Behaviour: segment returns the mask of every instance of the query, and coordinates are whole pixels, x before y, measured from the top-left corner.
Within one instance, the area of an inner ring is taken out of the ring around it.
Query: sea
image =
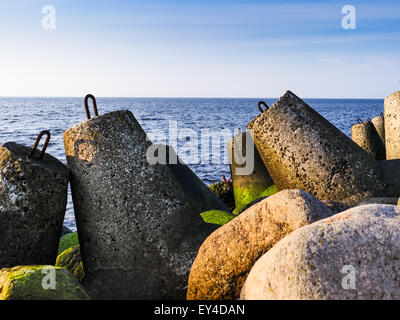
[[[198,157],[190,150],[190,143],[200,142],[202,137],[209,133],[235,134],[239,128],[245,130],[247,123],[260,113],[257,107],[258,101],[262,100],[271,106],[277,99],[273,98],[124,98],[96,98],[99,115],[118,110],[130,110],[143,128],[151,140],[155,143],[169,143],[170,133],[174,131],[176,125],[178,136],[177,147],[178,155],[182,157],[203,182],[208,185],[220,181],[224,174],[228,179],[230,175],[229,165],[224,159],[225,144],[221,143],[219,147],[222,156],[214,158],[210,155],[207,161],[199,156],[206,151],[200,149],[202,143],[197,143],[199,150]],[[33,145],[39,132],[43,130],[51,130],[51,140],[46,152],[66,163],[62,133],[74,125],[86,120],[83,98],[19,97],[0,97],[0,144],[13,141],[29,146]],[[379,115],[383,110],[384,99],[304,99],[307,103],[327,119],[346,135],[350,136],[351,126],[356,123],[357,118],[365,120]],[[64,224],[72,230],[76,230],[72,198],[69,191],[67,208]]]

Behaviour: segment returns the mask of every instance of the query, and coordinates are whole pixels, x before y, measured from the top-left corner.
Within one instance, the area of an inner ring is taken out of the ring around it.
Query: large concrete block
[[[241,212],[244,207],[248,204],[259,198],[261,193],[263,192],[274,183],[259,154],[256,148],[255,149],[253,138],[249,132],[241,132],[232,138],[227,145],[230,162],[231,176],[232,176],[235,202],[237,211]]]
[[[58,243],[61,235],[66,207],[69,175],[68,170],[61,162],[48,154],[44,154],[41,159],[37,150],[30,158],[33,149],[10,141],[0,146],[0,267],[12,267],[20,265],[49,264],[54,264],[57,256]]]
[[[386,155],[386,160],[399,159],[400,157],[400,91],[397,91],[386,98],[384,104],[385,133]]]
[[[151,165],[147,162],[146,151],[151,145],[141,127],[130,111],[116,111],[82,122],[64,132],[64,139],[66,154],[71,173],[71,186],[82,257],[86,276],[83,284],[92,298],[101,299],[169,298],[174,299],[185,297],[188,275],[198,249],[210,233],[216,229],[216,225],[206,224],[193,206],[168,166],[159,164]]]
[[[386,160],[385,147],[380,136],[371,120],[369,119],[363,123],[359,118],[358,123],[352,126],[351,131],[351,136],[353,141],[362,148],[373,157],[378,160]]]
[[[379,178],[379,171],[377,161],[313,109],[291,92],[289,91],[274,104],[249,124],[249,128],[253,128],[257,148],[278,189],[302,189],[321,199],[345,202],[350,205],[357,203],[364,198],[371,197],[382,188]]]

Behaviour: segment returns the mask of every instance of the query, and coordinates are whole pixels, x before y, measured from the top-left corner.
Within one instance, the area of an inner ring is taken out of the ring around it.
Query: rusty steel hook
[[[263,101],[259,101],[257,106],[258,106],[259,111],[262,113],[266,110],[270,109],[269,108],[267,104]],[[264,111],[261,107],[261,105],[264,105],[265,106],[265,110]]]
[[[225,183],[230,183],[232,180],[232,178],[229,178],[227,181],[226,178],[223,174],[222,179],[222,181]]]
[[[97,103],[95,98],[92,94],[88,94],[87,96],[86,94],[84,101],[85,109],[87,117],[87,119],[91,119],[91,117],[88,104],[88,100],[90,99],[92,100],[95,117],[96,116],[100,115],[98,114]]]
[[[360,125],[362,122],[363,121],[359,118],[357,118],[356,120]]]
[[[365,121],[370,122],[372,121],[371,118],[366,118],[368,119]]]
[[[36,151],[41,139],[42,139],[43,135],[47,135],[46,139],[43,145],[42,150],[38,159],[43,159],[43,157],[45,153],[49,143],[51,136],[51,134],[49,130],[43,130],[45,131],[41,131],[36,139],[35,143],[30,154],[29,153],[28,158],[32,158]]]

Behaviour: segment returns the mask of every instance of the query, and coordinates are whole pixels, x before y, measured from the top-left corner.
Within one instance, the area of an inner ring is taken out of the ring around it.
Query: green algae
[[[77,232],[73,232],[63,236],[60,240],[59,245],[58,251],[58,255],[62,253],[64,251],[72,247],[79,245],[78,233]]]
[[[263,197],[267,197],[272,195],[278,192],[276,185],[272,185],[265,189],[260,190],[259,188],[249,188],[243,189],[235,188],[234,192],[235,196],[235,199],[238,199],[236,207],[234,211],[233,212],[234,216],[240,214],[247,205],[254,201]]]
[[[83,280],[84,276],[84,271],[83,264],[80,252],[80,246],[76,246],[68,249],[62,252],[57,258],[55,266],[67,269],[70,272],[81,282]]]
[[[227,223],[235,217],[234,215],[228,212],[223,211],[219,210],[212,210],[210,211],[204,212],[200,214],[203,219],[206,223],[221,225],[221,226]]]
[[[8,269],[2,269],[0,272],[0,300],[86,300],[90,299],[75,277],[69,272],[62,268],[57,268],[53,266],[18,266]],[[54,273],[54,282],[49,284],[51,273]]]

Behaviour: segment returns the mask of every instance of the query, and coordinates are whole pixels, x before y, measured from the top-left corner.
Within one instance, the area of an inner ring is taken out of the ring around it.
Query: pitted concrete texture
[[[27,158],[31,152],[31,148],[11,142],[7,142],[0,149],[0,267],[12,267],[20,265],[54,264],[57,256],[58,243],[62,232],[63,224],[67,201],[67,193],[69,176],[67,168],[58,160],[47,154],[41,159],[37,159],[39,152],[35,154],[33,159]]]
[[[371,120],[377,132],[378,133],[382,143],[385,145],[385,132],[384,115],[375,117]],[[386,153],[385,151],[385,155],[386,157]],[[387,159],[385,158],[386,159],[381,159],[383,160]]]
[[[199,214],[211,210],[220,210],[229,212],[229,210],[222,202],[197,176],[177,155],[173,147],[161,144],[153,145],[157,149],[156,154],[167,161],[165,163],[174,176],[192,205],[196,209]]]
[[[362,148],[368,153],[378,160],[386,160],[385,148],[384,144],[381,139],[381,138],[374,125],[371,121],[364,121],[366,122],[356,124],[352,126],[351,131],[352,140],[358,145]]]
[[[376,192],[382,188],[379,178],[378,162],[328,121],[290,91],[289,91],[274,104],[255,119],[251,125],[254,129],[255,143],[262,158],[278,189],[302,189],[321,199],[345,202],[350,205],[357,203],[363,199],[374,196]]]
[[[233,137],[228,143],[227,147],[230,161],[230,166],[233,184],[234,193],[236,208],[243,208],[248,204],[257,199],[259,195],[274,183],[257,150],[254,145],[253,137],[247,132],[242,132]],[[239,172],[246,169],[246,167],[253,170],[245,170],[250,172],[246,174],[242,174],[246,172]],[[252,148],[248,153],[246,153],[246,148]]]
[[[385,133],[386,149],[386,160],[399,159],[400,157],[400,91],[397,91],[386,98],[384,104]]]
[[[205,223],[190,202],[176,179],[167,166],[158,164],[150,165],[146,158],[146,151],[152,142],[146,141],[145,133],[130,111],[115,111],[83,122],[67,130],[64,134],[65,149],[71,172],[71,185],[82,257],[86,276],[85,284],[93,299],[126,298],[128,293],[111,291],[117,287],[136,286],[128,294],[130,299],[141,298],[157,299],[164,298],[175,299],[184,298],[190,268],[200,245],[217,226]],[[100,287],[95,285],[102,283],[101,279],[109,276],[111,280]],[[125,278],[120,274],[123,269],[130,275]],[[110,289],[107,284],[111,283],[114,278],[116,282]],[[122,285],[121,281],[129,282]],[[135,270],[141,270],[136,275]],[[144,269],[146,276],[142,276]],[[140,295],[136,294],[141,289]]]

